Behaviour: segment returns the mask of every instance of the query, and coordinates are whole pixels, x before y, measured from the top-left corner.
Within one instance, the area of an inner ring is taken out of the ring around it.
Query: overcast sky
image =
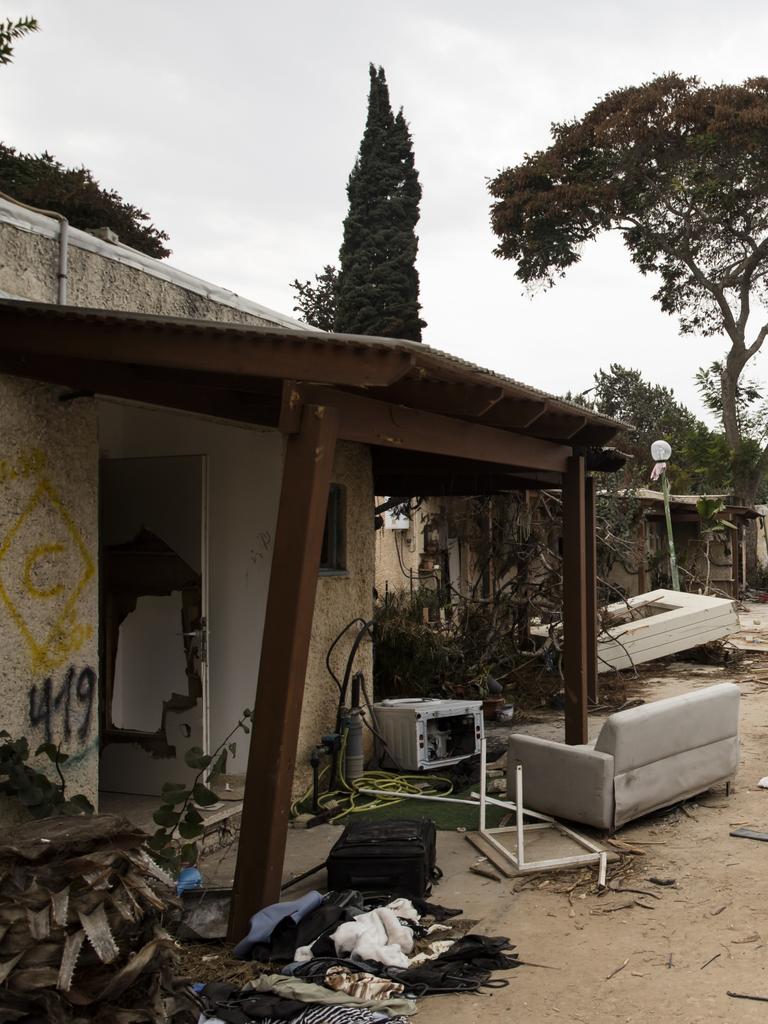
[[[346,205],[345,185],[363,131],[370,61],[385,66],[393,105],[402,106],[411,127],[423,189],[419,265],[426,342],[555,393],[587,389],[595,370],[613,361],[640,368],[650,379],[673,386],[679,397],[698,409],[693,377],[697,367],[720,356],[722,342],[678,337],[676,324],[652,303],[653,282],[634,270],[618,240],[609,236],[585,250],[582,263],[551,291],[528,297],[514,276],[514,266],[494,258],[485,178],[547,143],[550,122],[581,115],[605,92],[671,70],[726,82],[768,73],[768,4],[763,0],[696,0],[519,2],[515,0],[332,0],[281,4],[240,0],[31,0],[24,4],[0,2],[0,17],[34,14],[42,31],[17,45],[15,64],[0,71],[0,139],[25,151],[49,150],[66,164],[84,164],[171,235],[172,264],[288,314],[293,310],[292,278],[308,278],[337,257]]]

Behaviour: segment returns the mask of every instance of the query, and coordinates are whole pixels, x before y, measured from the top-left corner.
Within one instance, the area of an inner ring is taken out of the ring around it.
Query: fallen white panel
[[[657,590],[609,606],[601,613],[601,620],[607,623],[598,640],[598,668],[600,672],[624,668],[698,646],[713,640],[725,638],[738,632],[740,625],[734,600],[667,590]]]

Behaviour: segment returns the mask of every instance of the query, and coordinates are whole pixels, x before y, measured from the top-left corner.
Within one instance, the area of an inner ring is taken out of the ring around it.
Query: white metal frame
[[[604,888],[606,884],[607,853],[588,839],[549,816],[525,809],[523,802],[523,764],[517,763],[515,769],[515,802],[497,800],[486,795],[486,742],[484,737],[481,744],[481,774],[479,795],[472,792],[471,796],[479,801],[479,834],[520,873],[529,873],[596,864],[598,868],[598,887]],[[588,852],[571,856],[530,861],[525,859],[525,836],[527,832],[538,831],[545,829],[554,829],[571,839]],[[486,825],[486,807],[489,803],[515,812],[515,827],[489,829]],[[515,853],[508,849],[495,836],[514,833],[516,838]],[[536,820],[533,824],[524,824],[524,815]]]
[[[472,801],[458,798],[401,793],[403,798],[477,806],[479,811],[479,834],[521,874],[597,864],[598,870],[598,887],[604,888],[606,884],[607,853],[593,842],[549,816],[526,809],[523,804],[523,768],[519,762],[515,767],[515,802],[498,800],[486,795],[486,738],[481,739],[480,793],[471,793]],[[578,855],[530,861],[525,859],[525,836],[527,832],[544,830],[555,829],[575,842],[588,852]],[[516,820],[514,827],[488,829],[486,825],[486,807],[489,804],[515,812]],[[514,853],[501,843],[495,836],[514,833],[516,837],[516,847]],[[400,795],[394,792],[362,788],[357,792],[374,796],[390,797]],[[525,815],[536,820],[533,824],[524,824]]]

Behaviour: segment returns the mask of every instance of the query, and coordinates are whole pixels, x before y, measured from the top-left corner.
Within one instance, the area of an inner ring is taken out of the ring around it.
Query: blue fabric
[[[194,867],[186,867],[179,872],[176,888],[177,895],[181,895],[184,891],[201,888],[203,881],[202,877],[198,869]]]
[[[267,942],[278,924],[287,917],[291,917],[295,923],[300,922],[304,917],[322,904],[324,898],[318,891],[312,891],[297,900],[272,905],[263,909],[252,916],[250,920],[250,928],[247,936],[238,943],[233,952],[234,957],[238,959],[248,959],[251,949],[258,943]]]

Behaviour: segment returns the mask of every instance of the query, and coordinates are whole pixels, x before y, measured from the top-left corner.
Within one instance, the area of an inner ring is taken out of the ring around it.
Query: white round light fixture
[[[668,461],[672,453],[672,449],[669,443],[663,440],[657,440],[652,443],[651,448],[651,455],[655,462],[664,462]]]

